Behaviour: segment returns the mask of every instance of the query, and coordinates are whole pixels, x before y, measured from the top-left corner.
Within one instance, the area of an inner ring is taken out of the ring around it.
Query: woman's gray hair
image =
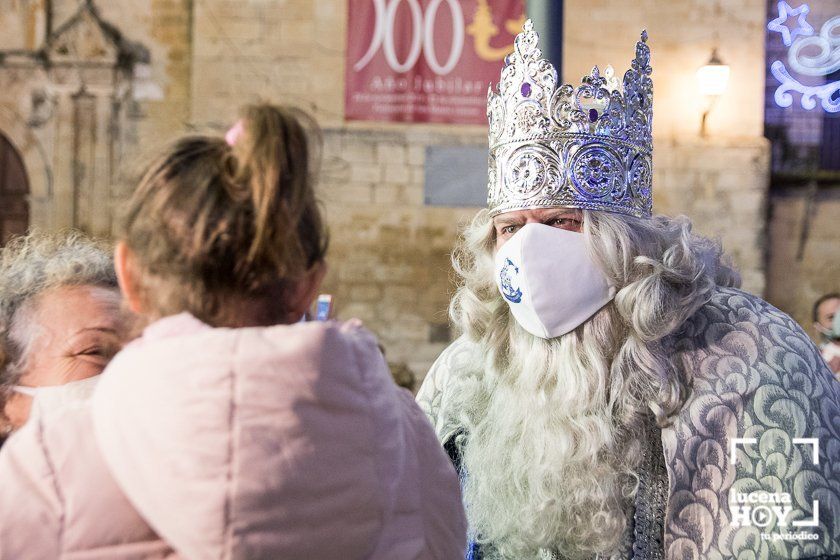
[[[17,384],[26,355],[26,349],[31,338],[31,326],[26,319],[31,305],[40,294],[50,289],[65,286],[93,286],[111,288],[118,288],[111,248],[107,243],[89,237],[79,231],[68,231],[53,233],[34,232],[12,239],[0,252],[0,398],[7,387]]]

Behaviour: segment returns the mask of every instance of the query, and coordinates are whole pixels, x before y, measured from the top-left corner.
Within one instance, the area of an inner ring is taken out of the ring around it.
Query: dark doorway
[[[29,188],[27,176],[22,159],[14,147],[2,133],[0,133],[0,244],[5,244],[12,236],[26,233],[29,225],[29,209],[28,200]]]

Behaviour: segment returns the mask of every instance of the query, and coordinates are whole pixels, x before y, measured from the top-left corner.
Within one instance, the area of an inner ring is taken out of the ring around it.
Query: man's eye
[[[513,234],[516,230],[519,227],[514,225],[510,225],[502,228],[502,230],[501,230],[503,234]]]
[[[581,224],[581,221],[576,219],[570,218],[557,218],[550,221],[548,224],[554,227],[564,227],[579,228]]]

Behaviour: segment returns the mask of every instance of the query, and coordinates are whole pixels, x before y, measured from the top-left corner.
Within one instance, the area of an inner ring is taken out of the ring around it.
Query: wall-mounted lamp
[[[719,98],[725,91],[728,85],[730,73],[730,67],[722,62],[719,56],[716,47],[712,52],[710,59],[706,64],[697,70],[696,74],[699,90],[706,100],[706,106],[702,116],[700,134],[703,138],[707,136],[706,123],[709,114]]]

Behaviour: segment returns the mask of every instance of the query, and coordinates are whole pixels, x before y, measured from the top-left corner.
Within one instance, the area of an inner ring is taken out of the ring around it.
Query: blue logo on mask
[[[522,296],[522,292],[519,286],[518,274],[520,269],[507,257],[504,265],[501,270],[500,277],[501,290],[504,298],[513,303],[517,303],[521,302]]]

